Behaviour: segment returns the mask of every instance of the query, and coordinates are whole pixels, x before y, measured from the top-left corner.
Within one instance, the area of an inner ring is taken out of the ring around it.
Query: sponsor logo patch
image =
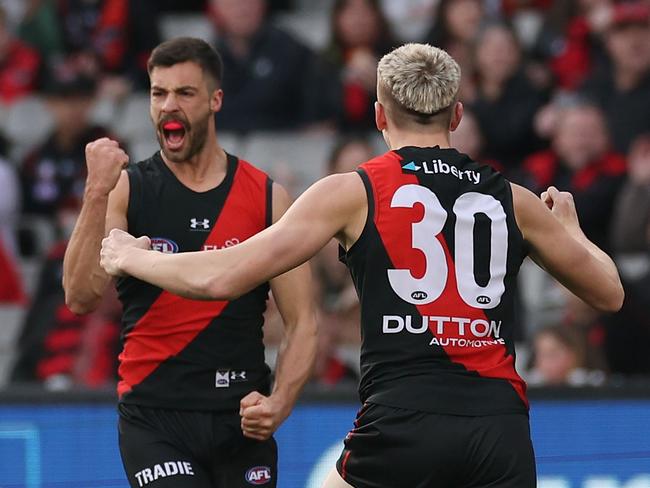
[[[169,461],[164,463],[156,464],[149,468],[144,469],[135,473],[135,477],[139,487],[143,487],[161,478],[183,475],[188,476],[194,476],[193,468],[190,462],[184,461]]]
[[[151,238],[151,249],[157,251],[164,253],[176,253],[179,251],[179,247],[177,243],[169,239],[158,237],[154,237],[156,238]]]
[[[238,383],[248,381],[247,374],[246,370],[217,370],[215,377],[215,388],[228,388],[231,383]]]
[[[246,481],[253,485],[262,485],[270,482],[272,478],[271,473],[270,467],[266,466],[258,466],[251,468],[246,472],[245,477]]]
[[[191,218],[190,221],[190,228],[193,230],[206,231],[210,229],[210,220],[205,218],[203,219]]]
[[[435,160],[429,161],[421,161],[419,165],[415,161],[411,161],[408,163],[403,165],[401,169],[416,172],[422,172],[426,174],[436,174],[451,175],[459,179],[468,181],[475,185],[480,183],[481,176],[479,172],[471,170],[461,170],[454,166],[439,159]]]
[[[240,239],[235,237],[226,240],[223,245],[215,244],[204,244],[202,250],[205,251],[210,251],[222,249],[235,246],[240,243]]]

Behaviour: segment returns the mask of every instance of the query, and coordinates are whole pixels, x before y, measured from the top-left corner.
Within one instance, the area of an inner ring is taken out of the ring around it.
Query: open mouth
[[[185,126],[179,121],[173,120],[174,121],[169,121],[162,124],[162,129],[165,141],[168,148],[172,151],[181,149],[185,138],[186,132]]]

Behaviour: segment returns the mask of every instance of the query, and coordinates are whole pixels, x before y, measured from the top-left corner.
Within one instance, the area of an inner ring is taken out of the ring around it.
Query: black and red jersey
[[[360,238],[341,259],[349,266],[361,303],[362,342],[360,395],[362,401],[443,414],[480,415],[527,412],[525,384],[515,371],[513,336],[517,273],[528,249],[515,221],[510,183],[490,166],[479,164],[453,149],[405,147],[385,154],[361,165],[359,171],[368,195],[368,219]]]
[[[153,407],[201,410],[225,410],[239,407],[239,400],[250,391],[268,392],[270,384],[270,369],[265,365],[262,327],[269,287],[267,283],[232,301],[199,301],[182,298],[134,278],[128,277],[118,280],[118,292],[123,305],[123,349],[120,355],[118,394],[121,402]],[[165,253],[200,251],[209,252],[241,243],[271,224],[271,211],[272,182],[266,174],[244,161],[228,154],[227,174],[220,185],[206,192],[196,192],[184,186],[157,154],[128,168],[130,190],[128,214],[128,231],[135,236],[148,235],[151,239],[153,249]]]

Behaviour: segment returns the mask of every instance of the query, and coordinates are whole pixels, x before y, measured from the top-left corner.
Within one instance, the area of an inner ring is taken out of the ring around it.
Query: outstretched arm
[[[305,262],[320,250],[334,236],[347,248],[359,236],[365,222],[367,211],[367,199],[361,178],[355,172],[330,176],[314,184],[294,203],[277,223],[240,244],[220,251],[167,254],[140,249],[134,238],[123,231],[114,231],[104,240],[101,255],[102,266],[109,274],[118,275],[127,274],[181,296],[197,299],[211,299],[230,300],[263,283]]]
[[[270,437],[291,412],[301,390],[311,373],[316,351],[316,326],[310,268],[308,264],[303,264],[271,280],[271,288],[284,324],[285,333],[277,358],[273,391],[269,397],[255,391],[245,396],[240,403],[241,426],[245,436],[259,440],[264,440]],[[275,183],[273,189],[273,221],[277,221],[287,210],[291,202],[285,190]]]
[[[616,266],[609,256],[587,239],[580,227],[571,193],[557,191],[556,187],[551,187],[538,198],[529,191],[517,185],[512,184],[517,222],[524,237],[532,246],[532,258],[572,292],[587,303],[597,309],[611,312],[619,310],[623,302],[624,294]]]

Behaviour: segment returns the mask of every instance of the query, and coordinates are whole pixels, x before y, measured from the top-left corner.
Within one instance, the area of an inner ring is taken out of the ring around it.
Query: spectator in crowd
[[[646,2],[639,1],[616,4],[612,10],[610,24],[605,34],[605,44],[611,60],[611,66],[601,71],[587,81],[584,86],[584,93],[601,106],[604,110],[611,134],[614,148],[621,153],[626,153],[635,137],[650,130],[650,64],[650,7]]]
[[[650,354],[648,354],[648,345],[650,341],[650,316],[648,304],[650,300],[650,274],[647,269],[638,276],[622,275],[626,298],[622,308],[618,313],[603,317],[605,334],[604,351],[611,374],[630,376],[650,375]]]
[[[21,305],[25,304],[27,300],[24,292],[21,278],[19,272],[18,264],[14,256],[9,250],[5,243],[5,241],[0,235],[0,305]]]
[[[16,172],[11,162],[6,159],[9,147],[8,143],[4,137],[0,134],[0,238],[8,251],[13,255],[17,254],[16,230],[15,225],[19,216],[20,210],[20,187]]]
[[[559,114],[555,128],[551,148],[534,154],[525,160],[523,168],[523,184],[538,194],[552,185],[563,191],[569,191],[573,194],[581,226],[588,238],[602,248],[609,249],[608,231],[612,216],[614,200],[625,178],[626,166],[624,157],[611,150],[605,119],[601,110],[596,106],[582,103],[564,108]]]
[[[609,364],[614,372],[629,375],[650,374],[650,356],[647,351],[647,345],[650,341],[650,315],[648,307],[650,300],[650,133],[639,136],[633,143],[628,156],[628,177],[616,201],[610,234],[612,248],[626,292],[626,298],[622,311],[605,319],[606,331],[606,351]]]
[[[54,216],[60,205],[70,197],[82,198],[86,174],[85,157],[85,148],[86,144],[99,138],[109,136],[108,130],[91,124],[90,119],[90,112],[94,102],[96,84],[94,80],[76,71],[74,65],[62,64],[53,72],[50,83],[46,88],[46,98],[47,106],[54,119],[54,129],[46,141],[27,156],[21,168],[21,175],[23,195],[23,213],[47,216]]]
[[[313,266],[316,286],[317,302],[320,306],[319,344],[314,372],[315,379],[319,382],[330,386],[346,379],[357,379],[356,373],[346,364],[345,360],[337,355],[337,348],[343,345],[352,346],[358,349],[360,340],[360,313],[358,297],[348,270],[339,260],[339,245],[332,239],[313,260]],[[327,167],[327,174],[344,173],[356,170],[358,165],[372,158],[375,153],[367,141],[359,137],[341,139],[331,153]]]
[[[329,93],[321,100],[330,110],[335,109],[334,116],[339,127],[344,130],[366,130],[374,128],[374,102],[376,98],[376,73],[378,59],[392,48],[394,43],[392,39],[386,18],[377,0],[336,0],[331,15],[330,45],[324,53],[324,60],[331,74],[325,78],[329,85],[323,88],[322,93]]]
[[[503,171],[504,169],[502,164],[496,160],[484,156],[485,139],[475,116],[469,109],[465,109],[461,123],[455,131],[451,133],[451,137],[452,145],[460,152],[466,154],[473,160],[484,164],[488,164],[499,171]]]
[[[464,78],[466,82],[472,77],[474,62],[473,46],[485,13],[482,0],[440,0],[434,23],[431,30],[425,39],[429,44],[446,50],[458,63]],[[460,98],[465,99],[465,85],[461,85]]]
[[[266,0],[210,0],[210,9],[216,35],[216,47],[222,56],[224,68],[223,89],[225,93],[222,110],[215,116],[219,130],[244,132],[258,130],[272,130],[296,128],[312,120],[317,93],[312,90],[315,62],[314,54],[305,46],[283,31],[271,25],[266,16],[267,4]]]
[[[86,74],[99,79],[101,95],[118,99],[127,95],[131,89],[148,89],[146,62],[151,51],[159,42],[156,2],[152,0],[129,1],[125,0],[31,0],[20,29],[22,37],[34,45],[47,60],[50,67],[71,58],[86,70]]]
[[[592,370],[588,368],[586,339],[579,329],[570,326],[560,325],[546,326],[536,332],[533,342],[533,366],[527,378],[528,385],[553,386],[565,385],[570,386],[598,385],[603,383],[605,379],[604,373],[599,370]]]
[[[381,0],[381,7],[390,25],[391,30],[400,41],[409,42],[417,42],[424,38],[427,32],[431,30],[433,20],[435,19],[438,6],[440,0]]]
[[[57,223],[63,239],[51,248],[44,262],[36,291],[26,317],[18,343],[18,357],[12,373],[12,383],[40,382],[50,389],[64,389],[72,387],[93,388],[105,387],[116,381],[117,364],[116,360],[119,349],[119,339],[121,307],[115,292],[106,293],[100,308],[91,314],[83,316],[77,316],[67,308],[62,283],[62,270],[63,258],[68,239],[80,210],[80,201],[70,197],[57,210]]]
[[[646,255],[650,260],[650,133],[639,136],[632,145],[628,157],[628,177],[620,192],[615,205],[611,228],[612,250],[616,254]]]
[[[589,74],[596,68],[605,66],[606,55],[601,40],[601,35],[606,26],[607,18],[611,10],[612,0],[568,0],[553,3],[541,32],[538,37],[535,48],[536,54],[546,61],[555,79],[558,89],[572,91],[578,89],[584,82]]]
[[[35,90],[38,78],[40,63],[40,57],[36,51],[12,35],[9,30],[6,12],[0,4],[0,103],[9,104],[23,96],[30,94]]]
[[[57,0],[24,0],[17,24],[17,33],[19,37],[35,49],[36,49],[46,64],[48,60],[53,60],[61,57],[64,50],[62,35],[59,26],[60,19],[58,18],[57,5]]]
[[[519,12],[523,10],[531,10],[548,11],[556,2],[553,0],[500,0],[500,6],[499,8],[502,14],[507,17],[511,17]]]
[[[542,105],[543,97],[534,87],[522,70],[522,53],[516,37],[512,29],[505,24],[493,23],[485,26],[480,32],[476,41],[476,83],[474,95],[465,99],[477,118],[482,132],[485,137],[485,156],[501,162],[507,172],[521,163],[522,158],[535,149],[537,143],[533,128],[533,116]]]
[[[19,184],[14,169],[10,163],[4,159],[6,152],[6,142],[0,135],[0,260],[0,304],[22,304],[26,302],[18,267],[16,260],[17,252],[15,223],[19,212]]]

